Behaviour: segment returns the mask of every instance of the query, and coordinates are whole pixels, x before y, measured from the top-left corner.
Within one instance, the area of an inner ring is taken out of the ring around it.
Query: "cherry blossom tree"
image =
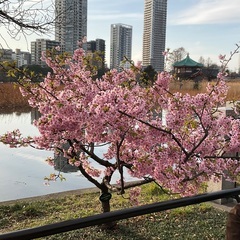
[[[226,153],[238,152],[240,145],[240,120],[226,115],[221,108],[225,104],[228,88],[223,78],[223,74],[219,73],[217,83],[207,85],[207,93],[201,93],[194,96],[177,92],[171,93],[169,87],[172,78],[170,74],[166,72],[159,73],[153,85],[143,88],[138,83],[141,66],[139,64],[123,71],[112,70],[99,79],[91,78],[94,74],[84,60],[85,54],[82,48],[78,48],[72,57],[66,55],[59,55],[56,50],[43,54],[43,58],[53,71],[46,76],[43,82],[36,84],[31,83],[31,75],[26,73],[18,79],[21,86],[22,95],[28,97],[30,106],[38,109],[42,116],[33,123],[39,130],[40,136],[23,137],[18,130],[4,134],[0,138],[2,142],[13,147],[33,146],[40,149],[54,150],[56,154],[62,154],[68,159],[68,163],[77,167],[83,176],[101,190],[100,198],[104,212],[110,211],[110,191],[117,191],[124,195],[124,190],[154,181],[168,191],[185,195],[195,194],[207,180],[213,177],[218,180],[222,175],[233,181],[240,169],[237,156],[233,157],[227,157]],[[124,178],[126,171],[132,176],[141,179],[136,182],[125,183]],[[106,151],[102,156],[98,155],[96,150],[103,145],[107,145]],[[133,188],[131,199],[139,194],[139,188]],[[119,183],[112,182],[113,174],[119,174]],[[52,174],[48,180],[55,179],[60,175]],[[224,58],[220,58],[224,66],[228,60]],[[48,158],[48,163],[53,164],[54,159]]]

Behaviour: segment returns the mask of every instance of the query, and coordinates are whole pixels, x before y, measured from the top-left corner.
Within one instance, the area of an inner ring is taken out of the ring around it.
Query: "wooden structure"
[[[187,54],[186,58],[180,61],[176,62],[173,64],[174,70],[174,74],[175,74],[177,78],[183,79],[187,79],[191,78],[193,79],[197,76],[201,74],[201,69],[203,68],[203,64],[197,62],[193,60],[189,57],[189,54]]]

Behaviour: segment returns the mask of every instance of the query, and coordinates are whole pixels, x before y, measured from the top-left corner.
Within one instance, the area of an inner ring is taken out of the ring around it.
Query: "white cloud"
[[[234,23],[240,23],[240,6],[239,8],[240,0],[233,0],[229,1],[225,0],[201,0],[195,4],[187,8],[174,16],[170,16],[170,24],[179,25],[183,25],[206,24],[213,24]]]

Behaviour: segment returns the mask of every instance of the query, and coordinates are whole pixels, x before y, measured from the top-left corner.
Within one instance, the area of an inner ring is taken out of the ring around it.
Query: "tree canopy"
[[[172,78],[170,74],[166,72],[159,73],[155,82],[151,85],[144,88],[139,85],[137,80],[140,69],[139,65],[123,71],[112,70],[98,79],[93,79],[92,74],[84,60],[85,52],[81,49],[77,49],[72,57],[49,53],[44,54],[44,58],[48,66],[52,68],[53,72],[48,74],[42,83],[35,84],[31,83],[31,74],[19,81],[23,95],[29,97],[29,104],[40,111],[41,117],[33,123],[39,130],[40,136],[23,137],[18,130],[1,135],[1,142],[8,144],[13,147],[20,147],[30,145],[40,149],[54,150],[56,154],[62,154],[68,159],[68,163],[77,166],[82,174],[105,194],[112,190],[116,190],[123,194],[126,188],[153,181],[171,192],[187,195],[196,193],[203,184],[214,176],[216,180],[223,176],[233,180],[238,174],[240,169],[237,156],[227,157],[226,153],[235,153],[239,151],[240,143],[240,120],[226,115],[222,107],[225,103],[228,88],[223,78],[223,74],[219,73],[217,83],[208,85],[206,92],[195,95],[177,93],[170,93],[169,86]],[[125,183],[124,178],[126,171],[134,177],[141,179],[140,183]],[[106,150],[102,155],[98,155],[96,149],[107,144]],[[120,180],[116,186],[112,181],[112,176],[117,173]],[[55,179],[60,175],[52,174],[49,179]],[[53,165],[54,160],[49,157],[48,162]]]

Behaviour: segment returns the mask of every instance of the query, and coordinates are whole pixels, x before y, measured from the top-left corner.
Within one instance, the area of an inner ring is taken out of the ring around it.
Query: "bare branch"
[[[0,25],[6,28],[8,34],[13,38],[17,38],[21,34],[28,35],[32,33],[47,33],[53,25],[54,21],[55,21],[54,16],[54,4],[52,0],[44,0],[36,1],[24,0],[18,1],[2,0],[0,3]]]
[[[124,185],[124,189],[127,189],[142,185],[147,184],[154,181],[155,180],[151,178],[147,178],[147,179],[137,181],[129,182]],[[108,189],[114,192],[120,192],[121,195],[122,193],[122,186],[116,185],[112,185],[106,180],[104,180],[104,184],[106,185]]]

